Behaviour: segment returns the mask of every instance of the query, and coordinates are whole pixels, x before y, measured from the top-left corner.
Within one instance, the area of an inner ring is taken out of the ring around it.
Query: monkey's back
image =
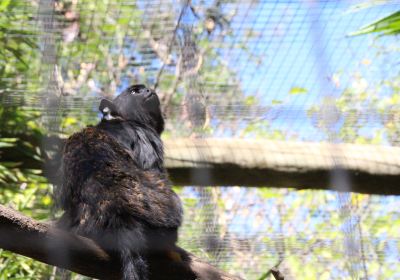
[[[71,136],[66,143],[63,155],[63,183],[57,191],[58,201],[65,212],[60,222],[61,226],[84,236],[90,237],[102,243],[103,246],[111,248],[125,246],[136,248],[143,246],[153,246],[149,243],[161,238],[164,244],[173,245],[176,240],[176,233],[182,219],[182,210],[180,200],[172,190],[166,174],[152,170],[144,171],[137,167],[132,157],[132,153],[121,145],[110,135],[96,127],[89,127]]]

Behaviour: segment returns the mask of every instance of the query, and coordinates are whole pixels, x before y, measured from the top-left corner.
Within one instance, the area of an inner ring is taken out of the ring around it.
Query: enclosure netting
[[[374,35],[349,36],[361,27],[400,9],[399,1],[334,1],[326,0],[244,1],[210,0],[200,1],[58,0],[13,1],[14,9],[11,25],[1,40],[15,40],[17,49],[29,55],[30,73],[0,77],[3,86],[11,79],[15,86],[0,88],[2,106],[13,106],[17,104],[26,110],[41,112],[43,125],[51,132],[66,136],[88,124],[94,124],[98,118],[97,108],[100,98],[113,96],[132,83],[144,83],[155,87],[162,100],[167,119],[167,128],[163,139],[173,139],[178,137],[267,139],[287,141],[326,142],[399,146],[400,80],[399,39],[395,36],[378,37]],[[283,260],[286,277],[296,279],[400,279],[399,257],[400,219],[398,197],[337,193],[333,191],[300,191],[274,188],[270,186],[251,188],[245,186],[205,187],[189,186],[177,189],[185,205],[185,221],[180,233],[180,246],[231,273],[250,279],[260,279],[270,268]],[[38,48],[28,48],[31,40]]]

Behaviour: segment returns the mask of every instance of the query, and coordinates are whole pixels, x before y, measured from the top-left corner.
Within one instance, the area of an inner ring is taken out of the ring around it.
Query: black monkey
[[[95,240],[109,253],[120,257],[123,269],[122,274],[124,280],[141,280],[148,279],[146,256],[149,252],[166,252],[174,247],[177,240],[177,230],[182,220],[182,207],[178,196],[172,191],[163,162],[163,147],[160,135],[165,127],[157,94],[142,85],[134,85],[127,89],[112,101],[102,99],[99,110],[103,113],[103,118],[98,125],[86,128],[82,131],[74,134],[68,139],[64,148],[62,166],[63,182],[56,192],[58,202],[64,213],[59,222],[60,227]]]

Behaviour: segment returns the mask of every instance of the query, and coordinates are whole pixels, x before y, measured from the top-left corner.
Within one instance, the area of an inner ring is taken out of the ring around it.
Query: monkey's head
[[[125,90],[112,101],[106,99],[102,99],[100,104],[99,109],[103,114],[103,120],[108,121],[115,119],[117,119],[139,123],[147,125],[148,124],[160,134],[161,134],[164,128],[164,121],[161,110],[159,99],[155,92],[147,88],[143,85],[133,85]]]

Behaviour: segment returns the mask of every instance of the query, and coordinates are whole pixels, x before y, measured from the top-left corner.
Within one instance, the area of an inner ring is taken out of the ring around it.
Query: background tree
[[[166,137],[236,137],[280,140],[329,141],[398,145],[398,72],[382,67],[382,61],[398,61],[398,47],[383,37],[371,41],[368,56],[357,60],[357,71],[352,70],[350,63],[341,69],[334,63],[345,58],[337,57],[352,49],[351,63],[361,50],[349,46],[355,37],[338,38],[333,36],[340,29],[348,35],[353,29],[339,25],[352,23],[342,14],[344,1],[325,2],[217,1],[162,1],[162,5],[152,1],[61,0],[50,6],[51,1],[0,1],[0,10],[5,16],[0,19],[0,90],[1,138],[0,151],[16,147],[33,161],[41,161],[52,155],[45,153],[49,143],[46,139],[50,134],[65,136],[97,120],[97,105],[100,97],[112,97],[129,83],[145,83],[156,86],[163,99],[168,118]],[[301,279],[356,279],[361,278],[394,279],[398,274],[398,198],[354,194],[339,197],[335,192],[282,190],[272,188],[214,187],[190,187],[176,187],[185,202],[185,221],[180,240],[182,246],[231,272],[240,274],[247,279],[266,279],[267,268],[282,262],[288,267],[285,274]],[[32,217],[43,220],[51,219],[51,186],[38,170],[26,170],[19,154],[11,158],[0,158],[0,203],[12,206]],[[46,279],[52,275],[52,268],[6,252],[0,252],[0,278]],[[317,46],[331,46],[324,58]],[[377,73],[376,69],[384,71],[383,78],[373,77],[368,73]],[[346,48],[341,45],[329,45],[342,40],[346,41]],[[295,60],[315,55],[316,60]],[[314,81],[310,77],[315,71],[319,75]],[[322,29],[334,22],[338,24],[332,28]],[[337,95],[327,96],[328,89]],[[354,22],[360,19],[351,13]]]

